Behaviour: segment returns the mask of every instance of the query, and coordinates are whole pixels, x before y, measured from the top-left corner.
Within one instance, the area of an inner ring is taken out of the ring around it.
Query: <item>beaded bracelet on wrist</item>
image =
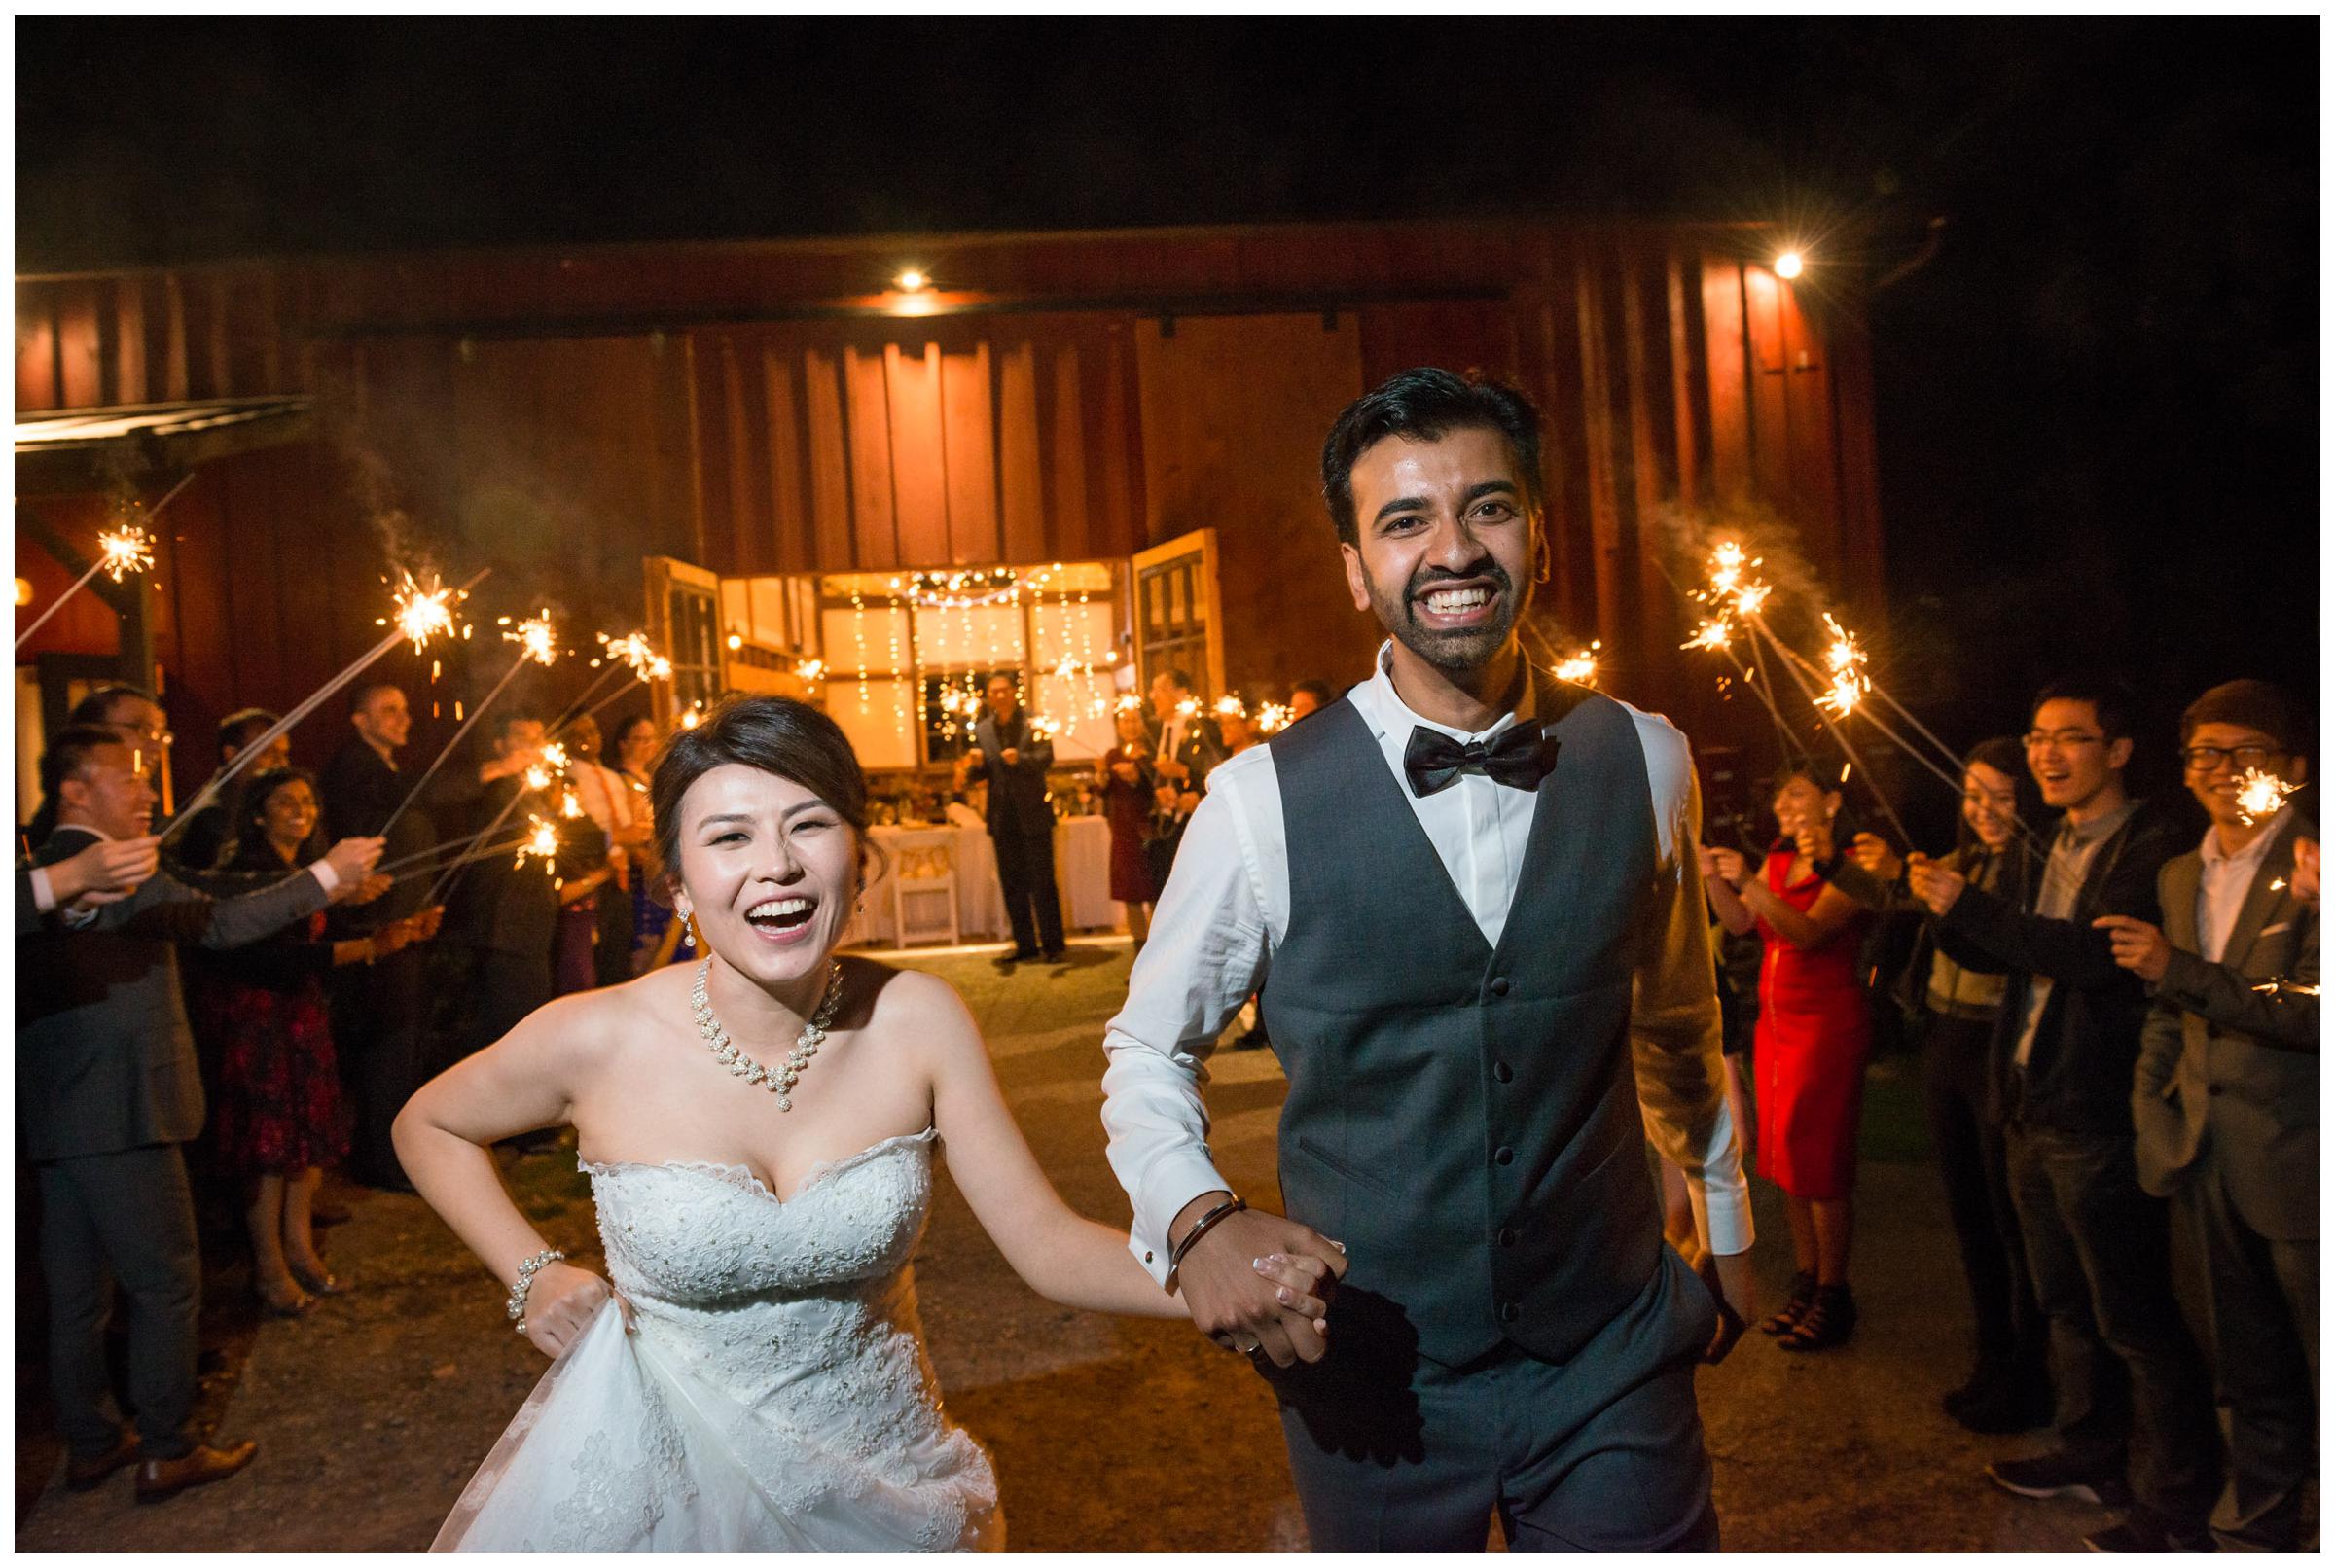
[[[565,1260],[566,1255],[561,1249],[551,1248],[523,1261],[518,1266],[518,1277],[510,1288],[507,1303],[507,1316],[514,1322],[515,1332],[522,1336],[528,1332],[524,1317],[525,1305],[534,1275],[554,1262]]]

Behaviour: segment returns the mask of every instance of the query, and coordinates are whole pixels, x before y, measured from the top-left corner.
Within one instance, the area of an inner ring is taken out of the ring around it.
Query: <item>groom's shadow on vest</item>
[[[1255,1363],[1284,1408],[1295,1412],[1317,1447],[1351,1460],[1364,1460],[1384,1466],[1423,1462],[1423,1423],[1414,1382],[1419,1365],[1419,1335],[1404,1307],[1380,1294],[1348,1285],[1340,1287],[1332,1303],[1330,1348],[1322,1361],[1280,1369],[1261,1357]]]

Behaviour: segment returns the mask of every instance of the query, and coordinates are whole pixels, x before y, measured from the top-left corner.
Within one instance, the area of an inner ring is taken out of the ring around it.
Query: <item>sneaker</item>
[[[2094,1552],[2193,1553],[2217,1551],[2219,1546],[2209,1529],[2186,1535],[2173,1533],[2137,1515],[2117,1524],[2090,1534],[2084,1538],[2085,1548]]]
[[[1997,1461],[1988,1466],[1985,1474],[1996,1485],[2013,1494],[2033,1499],[2066,1498],[2102,1506],[2118,1507],[2129,1505],[2130,1495],[2121,1476],[2072,1459],[2064,1453],[2052,1452],[2026,1459]]]

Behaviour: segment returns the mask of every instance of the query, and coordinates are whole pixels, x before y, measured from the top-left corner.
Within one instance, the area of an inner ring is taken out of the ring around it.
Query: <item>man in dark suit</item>
[[[2150,1193],[2173,1199],[2175,1219],[2202,1259],[2206,1298],[2198,1317],[2213,1368],[2231,1471],[2210,1523],[2224,1549],[2287,1551],[2317,1549],[2302,1536],[2303,1488],[2317,1474],[2318,1304],[2319,1090],[2317,912],[2292,894],[2296,838],[2317,833],[2292,806],[2262,814],[2243,808],[2239,779],[2248,769],[2302,783],[2301,716],[2282,693],[2261,681],[2233,681],[2208,691],[2182,715],[2184,780],[2212,821],[2200,849],[2169,861],[2159,877],[2164,928],[2130,918],[2105,919],[2119,963],[2155,988],[2132,1086],[2138,1178]]]
[[[425,1079],[429,950],[416,944],[368,964],[342,967],[330,976],[335,1045],[354,1115],[349,1175],[371,1187],[410,1191],[390,1142],[389,1127],[405,1102]],[[350,710],[351,733],[334,755],[322,778],[322,805],[332,834],[339,837],[379,835],[394,813],[383,857],[393,866],[427,852],[440,841],[433,812],[445,806],[426,799],[396,814],[416,781],[397,765],[397,753],[406,746],[411,721],[407,696],[394,683],[371,682],[360,685]],[[401,877],[388,894],[371,904],[339,911],[336,935],[358,941],[418,911],[435,869]]]
[[[1180,668],[1168,668],[1154,676],[1149,695],[1162,735],[1153,768],[1160,778],[1152,836],[1145,846],[1154,887],[1166,888],[1186,825],[1206,792],[1208,774],[1230,755],[1214,717],[1203,711],[1191,676]]]
[[[1054,761],[1053,743],[1019,705],[1014,677],[1003,673],[990,676],[984,691],[988,710],[975,723],[975,749],[958,758],[955,786],[961,790],[976,775],[988,780],[987,824],[994,845],[1000,885],[1015,939],[1015,951],[998,962],[1004,966],[1040,957],[1052,962],[1064,956],[1065,941],[1055,871],[1054,815],[1046,779]]]
[[[258,940],[364,886],[379,840],[340,841],[316,864],[256,894],[213,903],[163,873],[148,877],[131,896],[19,941],[18,963],[41,983],[18,986],[16,1051],[19,1151],[36,1170],[42,1205],[42,1262],[49,1295],[52,1380],[68,1451],[67,1485],[85,1490],[133,1461],[140,1501],[158,1501],[237,1472],[257,1451],[250,1442],[215,1448],[193,1432],[201,1266],[181,1145],[199,1131],[205,1108],[179,980],[177,942],[226,948]],[[63,863],[97,842],[135,840],[147,835],[156,797],[141,756],[112,730],[69,725],[52,739],[40,768],[57,825],[34,857],[42,866]],[[137,1427],[134,1437],[104,1411],[107,1380],[102,1336],[111,1274],[129,1301],[129,1387]]]
[[[2131,1083],[2148,1000],[2140,981],[2118,966],[2102,916],[2157,920],[2159,870],[2180,849],[2174,822],[2130,796],[2123,779],[2134,747],[2131,695],[2111,683],[2058,682],[2037,695],[2026,742],[2027,762],[2046,803],[2064,814],[2042,865],[2021,864],[2016,887],[1990,894],[1940,862],[1909,855],[1909,887],[1937,916],[1938,947],[1966,968],[2008,975],[1991,1047],[1990,1078],[2004,1134],[2009,1184],[2038,1304],[2047,1319],[2055,1398],[2055,1451],[1990,1464],[1988,1478],[2014,1495],[2132,1506],[2126,1519],[2086,1538],[2095,1550],[2148,1550],[2210,1547],[2207,1521],[2220,1480],[2209,1375],[2174,1301],[2167,1206],[2143,1189],[2135,1165]]]

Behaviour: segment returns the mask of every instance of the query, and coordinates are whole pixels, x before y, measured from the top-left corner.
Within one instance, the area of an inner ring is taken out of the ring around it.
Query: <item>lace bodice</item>
[[[623,1399],[618,1441],[580,1435],[545,1472],[542,1497],[507,1529],[477,1503],[483,1525],[458,1544],[564,1550],[694,1549],[940,1550],[996,1544],[995,1483],[985,1454],[946,1418],[920,1333],[911,1261],[930,1204],[933,1131],[894,1138],[812,1170],[783,1201],[744,1167],[699,1161],[580,1163],[592,1178],[610,1282],[633,1308],[635,1330],[623,1346],[638,1385]],[[582,1343],[548,1375],[530,1412],[572,1363],[611,1351]],[[481,1473],[507,1493],[518,1474],[497,1452]],[[541,1417],[523,1410],[504,1444],[524,1439]]]

